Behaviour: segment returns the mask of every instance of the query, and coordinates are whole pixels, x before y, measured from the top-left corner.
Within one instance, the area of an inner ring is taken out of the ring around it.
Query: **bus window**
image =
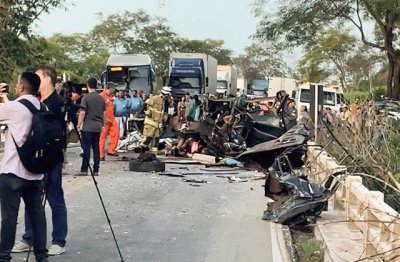
[[[345,99],[343,94],[337,94],[337,98],[338,104],[347,104],[346,100]]]
[[[310,103],[310,98],[311,94],[309,89],[301,89],[300,92],[300,102],[306,103]]]
[[[324,91],[323,93],[324,99],[324,105],[333,106],[335,105],[335,93],[331,92]],[[311,95],[311,93],[309,89],[301,89],[300,92],[300,102],[305,103],[310,103]]]
[[[324,91],[324,105],[335,106],[335,93],[331,92],[328,92]]]

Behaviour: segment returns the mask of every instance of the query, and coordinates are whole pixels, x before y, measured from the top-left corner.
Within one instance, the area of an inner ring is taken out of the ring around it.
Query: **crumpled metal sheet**
[[[249,149],[245,152],[238,156],[239,159],[246,156],[259,153],[263,153],[276,150],[281,149],[298,146],[306,143],[309,135],[307,130],[305,129],[304,125],[297,125],[287,132],[280,137],[276,139],[259,144]]]

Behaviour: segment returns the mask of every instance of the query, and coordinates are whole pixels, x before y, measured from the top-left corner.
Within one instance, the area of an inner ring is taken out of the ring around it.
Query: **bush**
[[[377,87],[373,88],[372,92],[368,91],[353,91],[345,92],[344,95],[347,101],[350,103],[355,102],[353,101],[357,98],[362,101],[364,101],[368,99],[381,100],[382,98],[382,96],[386,96],[386,87],[380,86],[382,87]]]
[[[296,248],[299,258],[300,261],[309,262],[320,262],[324,261],[324,251],[323,242],[312,238],[309,239],[299,243],[297,243]]]

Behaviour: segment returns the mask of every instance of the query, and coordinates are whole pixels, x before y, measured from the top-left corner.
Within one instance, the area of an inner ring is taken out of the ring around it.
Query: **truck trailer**
[[[116,84],[117,90],[143,90],[147,94],[152,93],[156,87],[156,77],[155,68],[149,55],[145,54],[124,54],[122,55],[111,55],[107,62],[106,69],[101,76],[101,81],[104,85],[108,82],[112,82]]]
[[[223,95],[223,97],[236,97],[237,93],[237,70],[235,66],[229,65],[218,65],[217,70],[217,88],[216,92]]]
[[[288,94],[294,98],[293,92],[296,90],[297,83],[295,79],[286,78],[278,77],[270,77],[269,79],[268,77],[269,83],[268,93],[270,97],[276,96],[277,92],[284,90]]]
[[[247,95],[247,80],[243,78],[238,78],[237,81],[237,96],[246,95]]]
[[[212,95],[216,95],[217,83],[217,60],[213,57],[204,53],[172,53],[170,57],[169,70],[169,85],[172,89],[172,93],[175,99],[178,99],[186,93],[201,95],[209,94]]]

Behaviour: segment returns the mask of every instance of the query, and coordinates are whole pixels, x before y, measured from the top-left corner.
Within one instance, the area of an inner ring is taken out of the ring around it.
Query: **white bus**
[[[318,86],[323,85],[323,106],[328,107],[335,111],[335,112],[339,112],[342,104],[345,105],[346,103],[343,93],[343,91],[341,87],[337,85],[327,86],[323,84],[319,83],[303,83],[297,87],[295,93],[294,97],[296,102],[297,109],[299,110],[302,105],[306,106],[310,110],[311,86]]]

